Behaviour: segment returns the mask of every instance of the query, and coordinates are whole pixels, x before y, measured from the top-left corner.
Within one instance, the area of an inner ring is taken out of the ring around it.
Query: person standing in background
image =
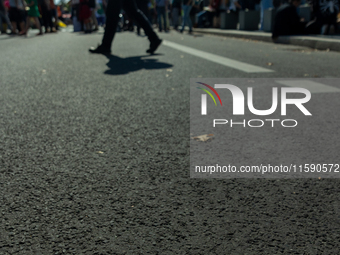
[[[16,29],[17,31],[17,23],[19,23],[20,29],[21,30],[20,34],[24,34],[25,30],[25,25],[24,21],[25,19],[25,15],[24,4],[22,0],[10,0],[9,2],[10,6],[9,15],[12,27],[12,35],[17,34]]]
[[[72,20],[74,32],[78,32],[82,30],[82,25],[79,18],[80,6],[80,0],[71,0],[71,5],[72,9],[71,10],[72,16]]]
[[[40,7],[43,23],[44,28],[45,26],[45,33],[52,32],[56,32],[54,31],[53,30],[54,27],[53,24],[50,9],[50,0],[38,0],[38,3]]]
[[[155,9],[155,0],[149,0],[149,7],[148,5],[149,11],[149,21],[152,26],[155,22],[155,19],[157,23],[157,13]]]
[[[232,13],[237,13],[237,15],[239,11],[242,10],[242,7],[239,1],[240,0],[230,0],[229,11],[234,12]]]
[[[338,14],[340,9],[339,0],[311,0],[310,4],[311,4],[315,18],[314,20],[308,23],[306,29],[306,33],[311,34],[324,34],[322,35],[329,34],[334,28],[334,31],[330,34],[334,33],[338,26],[337,27]]]
[[[4,19],[8,27],[8,28],[12,30],[11,22],[10,21],[8,16],[6,6],[5,8],[4,0],[0,0],[0,32],[3,33],[3,28],[2,19]],[[6,34],[6,31],[5,32]]]
[[[167,32],[167,21],[166,17],[167,13],[167,7],[168,3],[167,0],[156,0],[155,3],[156,10],[157,14],[157,18],[159,26],[159,32],[162,32],[162,23],[163,23],[163,27],[165,32]],[[162,21],[163,18],[163,22]]]
[[[83,22],[84,26],[84,32],[85,34],[90,33],[92,33],[91,16],[92,15],[88,0],[80,0],[79,18],[80,21]]]
[[[56,32],[56,31],[58,27],[58,19],[56,7],[54,1],[55,0],[50,0],[49,2],[50,10],[50,14],[52,27],[51,28],[52,32]],[[55,21],[53,23],[53,19],[54,17]]]
[[[192,31],[192,23],[190,17],[189,17],[193,2],[192,0],[183,0],[182,8],[183,12],[182,21],[182,29],[180,30],[181,34],[184,30],[186,24],[188,24],[189,28],[189,32],[191,35]]]
[[[263,23],[264,11],[268,9],[273,8],[273,0],[261,0],[260,5],[261,10],[260,23],[260,30],[263,30]]]
[[[104,12],[105,16],[106,15],[107,5],[107,0],[102,0],[102,4]]]
[[[43,35],[41,25],[39,21],[39,19],[40,13],[39,13],[37,0],[26,0],[27,4],[27,5],[29,8],[28,12],[27,13],[26,29],[25,34],[27,35],[28,32],[30,27],[30,18],[33,18],[36,26],[39,30],[39,33],[36,35]]]
[[[98,31],[98,22],[96,16],[97,9],[97,5],[96,0],[89,0],[89,5],[91,12],[91,19],[94,26],[95,27],[93,31]],[[92,26],[91,24],[91,28],[92,30]]]
[[[103,0],[97,0],[96,17],[98,25],[99,27],[99,25],[104,26],[105,24],[105,11],[104,7]]]
[[[189,14],[190,19],[193,25],[194,28],[196,25],[196,16],[202,9],[203,11],[203,7],[201,10],[201,6],[202,0],[193,0],[193,4],[191,10]],[[220,1],[222,2],[226,1],[224,0]]]
[[[291,0],[289,4],[284,4],[279,7],[276,13],[273,30],[272,37],[272,38],[274,42],[278,42],[278,37],[280,36],[295,35],[301,35],[305,33],[305,22],[303,22],[302,18],[298,16],[297,9],[301,2],[301,0]]]
[[[172,16],[173,29],[178,30],[179,22],[178,22],[181,11],[182,0],[173,0],[171,7],[172,11],[171,10]]]

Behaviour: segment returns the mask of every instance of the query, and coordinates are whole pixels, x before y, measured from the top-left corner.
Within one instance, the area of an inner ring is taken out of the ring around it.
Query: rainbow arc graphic
[[[218,98],[221,105],[222,107],[222,102],[219,95],[215,89],[211,86],[207,84],[199,82],[196,82],[203,85],[212,90],[214,93]],[[216,101],[214,97],[208,90],[198,87],[197,88],[202,90],[206,92],[213,100],[216,106],[217,106],[217,105]]]
[[[207,111],[207,103],[206,94],[202,94],[201,114],[204,115],[206,115]],[[211,86],[207,84],[199,82],[197,82],[197,83],[202,85],[210,89],[217,97],[222,107],[222,102],[220,97],[216,90]],[[213,100],[215,104],[216,107],[217,105],[217,103],[213,95],[209,90],[200,87],[196,87],[206,92]]]

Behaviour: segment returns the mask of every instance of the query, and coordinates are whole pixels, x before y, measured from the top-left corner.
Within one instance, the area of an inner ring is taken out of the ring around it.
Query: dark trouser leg
[[[179,9],[180,8],[174,7],[172,11],[172,20],[173,24],[172,24],[175,29],[177,30],[178,25]]]
[[[105,48],[110,49],[117,27],[119,19],[119,14],[122,8],[122,0],[109,0],[107,5],[106,12],[106,22],[104,35],[102,41],[102,46]]]
[[[53,19],[55,16],[55,9],[51,9],[50,11],[49,9],[49,18],[50,26],[51,28],[55,28],[56,27],[54,21],[53,23]]]
[[[144,4],[140,7],[137,8],[140,9],[143,13],[147,19],[148,22],[150,22],[149,19],[149,15],[150,17],[149,12],[148,5]]]
[[[49,12],[47,8],[46,4],[42,4],[41,7],[41,13],[43,21],[43,25],[45,28],[45,32],[50,24],[48,23],[50,23],[49,20]]]
[[[166,15],[167,17],[167,11],[166,13],[165,6],[162,13],[163,21],[164,31],[167,31],[167,20]]]
[[[157,15],[159,26],[159,30],[162,31],[164,29],[165,32],[167,29],[166,19],[165,12],[165,7],[157,7]],[[163,27],[162,24],[162,18],[163,20]]]
[[[162,31],[162,26],[161,15],[162,17],[161,13],[162,9],[160,7],[156,7],[157,14],[157,18],[158,26],[159,31]]]
[[[148,5],[143,3],[138,2],[140,3],[138,5],[137,3],[137,8],[141,11],[142,11],[145,16],[146,16],[148,21],[149,21],[149,14]],[[140,27],[139,23],[137,23],[137,31],[139,35],[140,31],[141,25]]]
[[[154,32],[148,20],[143,13],[139,10],[137,8],[136,4],[134,0],[123,0],[123,7],[126,12],[127,12],[128,16],[132,18],[142,27],[145,32],[145,33],[150,41],[157,40],[158,38],[157,34]]]
[[[6,11],[0,11],[0,19],[4,18],[2,19],[4,19],[6,23],[8,28],[11,30],[12,30],[12,26],[10,21],[8,17],[8,14],[4,12]],[[0,30],[2,30],[2,25],[0,25]],[[0,20],[0,24],[2,24],[1,22]]]

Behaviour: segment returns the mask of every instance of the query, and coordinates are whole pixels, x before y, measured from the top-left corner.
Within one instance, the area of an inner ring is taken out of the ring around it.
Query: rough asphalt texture
[[[149,57],[143,53],[148,46],[147,40],[130,33],[117,34],[112,56],[90,55],[86,49],[100,41],[102,34],[82,35],[67,32],[42,37],[18,38],[0,37],[1,77],[0,142],[0,254],[312,254],[340,254],[340,225],[339,180],[320,179],[274,180],[258,179],[206,180],[189,178],[189,77],[259,77],[259,74],[247,74],[209,62],[163,46],[158,51],[159,55]],[[265,67],[267,62],[273,62],[276,74],[261,74],[261,77],[302,77],[306,74],[338,77],[338,53],[308,51],[308,49],[211,37],[192,37],[170,33],[161,37],[192,47]]]

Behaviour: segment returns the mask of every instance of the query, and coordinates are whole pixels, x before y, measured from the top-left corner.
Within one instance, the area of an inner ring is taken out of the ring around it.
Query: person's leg
[[[140,1],[136,3],[137,5],[137,9],[139,9],[144,15],[147,19],[148,22],[150,22],[149,19],[149,14],[148,5],[143,2]],[[137,34],[140,35],[140,31],[141,27],[139,23],[137,22],[136,21],[137,25]]]
[[[145,32],[145,33],[150,41],[155,40],[159,40],[158,36],[157,35],[153,30],[148,20],[142,12],[138,9],[137,10],[136,4],[134,0],[124,0],[123,5],[124,10],[127,12],[128,16],[132,18],[142,27]]]
[[[12,34],[16,34],[17,28],[17,8],[13,7],[11,7],[9,11],[10,16],[10,20],[12,29]]]
[[[44,2],[41,6],[42,13],[41,13],[43,21],[43,22],[45,29],[45,33],[50,32],[52,32],[52,26],[51,9],[50,11],[45,3]]]
[[[85,33],[91,33],[92,31],[92,27],[91,18],[89,18],[84,21]]]
[[[20,9],[18,15],[19,20],[19,24],[21,32],[20,33],[21,35],[25,35],[26,33],[25,21],[26,17],[25,11],[21,10]]]
[[[17,32],[17,26],[16,22],[11,22],[12,30],[12,34],[16,34]]]
[[[38,17],[34,17],[34,21],[36,26],[39,30],[39,34],[37,35],[41,35],[42,34],[42,30],[41,25],[39,21],[39,18]]]
[[[13,22],[11,22],[12,30],[12,34],[16,34],[17,32],[17,26],[16,22],[11,21]]]
[[[48,18],[48,14],[47,16],[48,11],[47,7],[45,3],[42,3],[40,7],[41,7],[41,13],[44,29],[45,27],[45,33],[48,32],[48,22],[49,24]]]
[[[265,1],[267,0],[262,0],[260,3],[260,30],[263,30],[263,25],[264,11],[266,7]]]
[[[170,16],[171,16],[171,23],[173,28],[175,28],[175,23],[174,20],[175,22],[174,13],[174,9],[176,8],[172,8]]]
[[[196,17],[197,27],[199,28],[203,27],[203,19],[202,19],[205,13],[205,11],[203,11],[199,12],[197,15],[196,13]]]
[[[142,11],[144,15],[147,19],[147,21],[151,23],[150,20],[150,16],[149,9],[147,4],[142,4],[142,6],[137,8],[141,10],[139,11]]]
[[[178,28],[178,24],[179,12],[179,8],[173,8],[172,12],[173,24],[174,29],[177,30]]]
[[[189,27],[189,33],[193,32],[192,31],[192,22],[190,16],[190,12],[192,8],[191,4],[189,7],[188,5],[187,16],[187,23]]]
[[[91,33],[93,29],[93,26],[94,22],[92,18],[92,13],[90,17],[88,20],[88,28]]]
[[[168,30],[167,23],[167,16],[166,18],[167,14],[165,8],[166,7],[162,7],[162,11],[163,25],[164,31],[167,31]]]
[[[182,5],[183,14],[182,27],[181,32],[183,32],[185,27],[185,25],[187,21],[186,21],[188,18],[189,14],[188,10],[189,6],[185,5]]]
[[[0,33],[3,33],[3,28],[2,19],[5,18],[5,13],[2,11],[0,11]]]
[[[135,0],[124,0],[123,5],[124,10],[126,11],[129,16],[133,18],[136,22],[138,22],[143,29],[148,38],[150,42],[150,48],[145,52],[153,54],[161,43],[163,41],[159,39],[157,35],[153,30],[151,25],[143,13],[139,10],[138,10],[136,5]]]
[[[154,9],[150,9],[149,11],[148,9],[148,17],[147,17],[149,22],[151,25],[152,26],[154,19]]]
[[[160,32],[161,31],[165,30],[164,25],[163,12],[163,8],[161,7],[159,7],[157,11],[158,15],[159,25]],[[163,18],[163,22],[162,20]]]
[[[3,15],[4,18],[8,28],[11,30],[12,30],[12,26],[9,18],[8,13],[4,12]]]
[[[161,14],[161,9],[160,7],[156,7],[157,14],[158,28],[160,32],[162,31],[162,27]]]
[[[92,32],[94,22],[91,16],[88,20],[88,23],[89,31]]]
[[[107,49],[110,49],[115,34],[119,19],[119,15],[122,8],[122,4],[121,0],[109,0],[107,6],[106,17],[105,30],[104,35],[102,41],[102,46]]]
[[[52,8],[50,11],[49,9],[48,16],[49,26],[51,30],[51,32],[56,32],[55,25],[54,21],[53,23],[54,12]]]
[[[333,34],[337,33],[337,26],[338,28],[337,23],[338,18],[337,20],[338,13],[334,13],[333,17],[330,23],[331,26],[330,27],[331,29],[330,34]]]
[[[103,17],[101,16],[97,18],[98,26],[101,25],[99,26],[103,26],[104,22]]]
[[[26,33],[28,33],[30,25],[30,24],[29,20],[30,22],[30,18],[31,17],[27,16],[26,23],[26,30],[25,28]]]
[[[26,33],[25,27],[25,23],[23,21],[19,23],[20,28],[21,32],[18,34],[22,35],[25,35]]]
[[[89,50],[92,53],[98,53],[107,54],[111,52],[110,50],[113,39],[115,34],[119,19],[119,14],[121,10],[122,4],[121,0],[109,0],[108,3],[106,15],[107,16],[105,33],[103,37],[102,44],[96,48],[91,47]],[[134,0],[124,0],[123,5],[124,5],[124,9],[129,16],[135,19],[135,21],[139,23],[145,32],[148,37],[150,41],[150,47],[147,51],[147,53],[154,53],[157,48],[161,44],[162,40],[159,39],[157,35],[153,30],[150,24],[142,12],[137,9],[136,4]]]
[[[91,17],[95,27],[95,31],[98,30],[98,22],[96,16],[96,11],[95,7],[92,11],[92,16]]]
[[[55,27],[58,31],[59,29],[59,21],[57,9],[54,9],[55,24]]]

